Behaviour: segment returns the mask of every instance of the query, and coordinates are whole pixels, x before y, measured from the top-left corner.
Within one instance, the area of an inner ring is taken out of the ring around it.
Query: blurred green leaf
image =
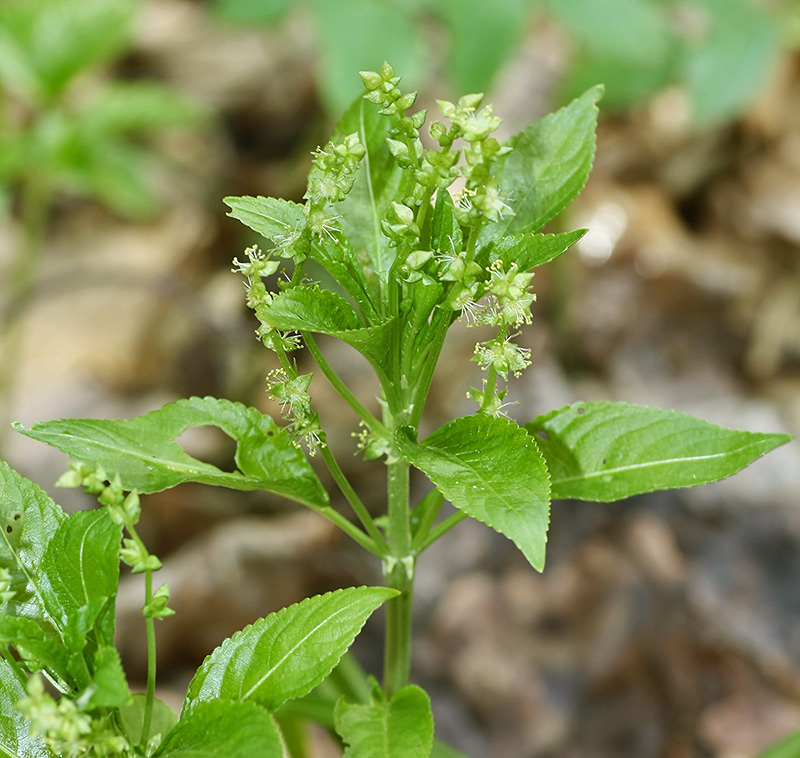
[[[283,18],[292,4],[292,0],[213,0],[211,7],[213,12],[220,18],[231,23],[244,24],[275,24]]]
[[[778,17],[751,0],[695,0],[698,10],[705,12],[703,20],[707,30],[696,43],[690,45],[685,61],[683,73],[689,92],[693,116],[698,125],[707,126],[725,121],[744,111],[758,95],[776,61],[780,40]]]
[[[404,0],[310,0],[315,14],[316,30],[319,48],[318,77],[321,83],[321,96],[333,113],[338,113],[344,110],[363,89],[357,72],[363,70],[377,70],[386,59],[399,72],[403,72],[405,91],[411,90],[421,83],[428,62],[420,24]]]
[[[75,77],[90,67],[108,61],[121,51],[128,42],[132,18],[138,4],[135,0],[6,0],[0,6],[0,78],[9,89],[25,99],[49,101],[58,96]]]

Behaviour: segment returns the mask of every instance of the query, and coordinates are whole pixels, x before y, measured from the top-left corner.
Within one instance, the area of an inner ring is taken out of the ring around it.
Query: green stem
[[[414,514],[421,514],[419,517],[419,523],[415,525],[414,536],[412,542],[412,552],[417,556],[421,551],[418,546],[423,543],[429,534],[432,528],[444,502],[444,498],[440,492],[435,488],[426,494],[414,510]]]
[[[381,556],[386,556],[386,543],[370,514],[341,469],[324,437],[320,448],[323,459],[338,486],[374,543],[374,549],[370,551]]]
[[[145,622],[147,650],[147,677],[145,707],[143,715],[142,729],[140,740],[142,746],[146,745],[149,735],[155,695],[156,673],[156,656],[155,618],[143,614]],[[153,596],[152,570],[145,569],[145,599],[144,608],[152,602]],[[133,524],[126,524],[126,529],[144,555],[148,554],[146,548]]]
[[[156,672],[156,654],[155,619],[151,616],[145,616],[146,637],[147,645],[147,675],[146,696],[140,741],[140,745],[146,745],[149,737],[155,694]],[[152,601],[153,594],[152,589],[152,571],[145,570],[145,606]]]
[[[385,560],[386,585],[399,590],[400,595],[387,602],[384,660],[384,689],[388,697],[408,684],[411,658],[411,630],[414,571],[414,558],[411,552],[411,540],[409,510],[409,463],[393,455],[387,465],[388,514],[389,518],[388,532],[390,557]]]
[[[338,393],[373,431],[389,437],[389,433],[385,426],[371,413],[367,410],[346,386],[327,362],[310,333],[302,330],[301,334],[306,346],[317,364],[330,383]]]
[[[415,553],[421,553],[435,542],[449,530],[468,517],[465,513],[459,511],[443,521],[431,530],[424,539],[420,541],[419,545],[415,547]]]

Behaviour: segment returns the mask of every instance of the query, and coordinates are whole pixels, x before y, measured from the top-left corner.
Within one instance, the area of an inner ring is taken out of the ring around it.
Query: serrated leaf
[[[337,732],[342,738],[346,746],[343,758],[429,758],[432,750],[434,726],[429,697],[420,687],[409,685],[399,690],[388,700],[379,693],[369,705],[347,703],[343,698],[338,701],[334,714]]]
[[[509,420],[485,415],[457,418],[438,430],[420,443],[413,441],[409,427],[400,429],[395,438],[399,449],[404,458],[427,475],[440,491],[455,507],[508,537],[517,545],[534,568],[541,571],[544,566],[546,538],[549,518],[549,486],[547,470],[541,455],[524,430]]]
[[[343,134],[358,133],[361,143],[366,147],[366,154],[360,165],[353,187],[344,201],[332,206],[333,211],[342,216],[342,225],[355,253],[365,264],[372,276],[371,284],[374,288],[376,302],[382,302],[382,288],[396,253],[382,232],[380,222],[386,217],[392,202],[400,198],[403,174],[387,147],[386,141],[392,122],[390,118],[380,115],[377,106],[358,98],[344,115],[335,132]]]
[[[485,227],[481,237],[483,243],[506,235],[538,231],[576,197],[586,182],[593,162],[595,147],[595,132],[598,114],[597,104],[603,91],[601,86],[595,86],[568,105],[536,122],[510,139],[508,143],[513,149],[500,164],[497,175],[500,188],[509,198],[507,202],[515,213]]]
[[[118,708],[123,706],[129,699],[131,695],[121,661],[119,653],[116,648],[110,645],[104,645],[96,649],[94,656],[90,695],[87,706],[89,709],[99,707]]]
[[[599,402],[574,404],[538,417],[524,427],[536,442],[545,458],[551,478],[553,498],[608,502],[655,490],[688,487],[711,482],[730,476],[771,450],[790,441],[791,435],[756,433],[726,429],[683,413],[622,403]]]
[[[331,291],[309,286],[298,286],[279,293],[259,309],[260,314],[270,326],[283,330],[309,331],[335,337],[352,346],[366,357],[381,375],[385,376],[390,347],[391,321],[373,326],[364,327],[352,306],[341,296]]]
[[[124,489],[135,489],[143,493],[155,492],[190,481],[246,490],[261,489],[274,492],[314,508],[325,509],[328,501],[327,494],[304,455],[294,445],[291,437],[268,416],[251,407],[225,400],[195,397],[170,403],[141,417],[119,420],[70,419],[36,423],[29,431],[14,423],[16,431],[57,448],[75,460],[90,465],[102,465],[107,472],[120,475]],[[174,440],[189,427],[216,425],[237,443],[235,459],[239,471],[227,472],[188,455]]]
[[[306,224],[306,218],[302,206],[287,200],[276,198],[259,196],[255,197],[243,196],[241,197],[226,197],[222,201],[232,209],[227,215],[237,219],[253,230],[272,241],[279,241],[285,237],[289,237],[302,230]]]
[[[394,589],[374,587],[352,587],[309,598],[261,619],[235,634],[216,649],[204,662],[190,683],[184,708],[192,711],[198,703],[219,698],[255,701],[272,711],[287,700],[306,695],[326,677],[349,647],[369,616],[385,601],[397,594]]]
[[[51,616],[58,621],[61,629],[83,608],[99,603],[98,608],[116,596],[119,577],[119,549],[122,536],[122,527],[112,522],[103,510],[78,511],[60,524],[48,545],[41,562],[41,570],[48,580],[48,587],[44,594],[44,601]],[[112,645],[114,633],[114,601],[107,604],[97,626],[102,641]]]
[[[584,236],[587,230],[581,229],[569,232],[553,234],[530,233],[508,236],[502,238],[492,243],[480,253],[481,257],[485,257],[488,265],[499,259],[507,266],[512,263],[516,263],[520,271],[526,271],[550,261],[564,253],[568,248]]]
[[[223,748],[225,758],[283,758],[283,748],[278,730],[271,715],[253,703],[219,700],[213,702],[201,703],[190,712],[183,715],[174,728],[170,731],[154,754],[152,758],[203,758],[220,755]]]
[[[0,754],[5,758],[53,758],[54,755],[40,739],[31,736],[31,725],[29,721],[15,706],[17,702],[27,696],[26,690],[15,674],[10,664],[0,658]]]
[[[46,580],[40,572],[40,563],[48,543],[61,522],[66,518],[60,507],[39,487],[12,469],[4,462],[0,460],[0,568],[8,568],[12,577],[11,589],[16,593],[6,607],[7,614],[41,618],[47,617],[42,596]]]
[[[62,682],[69,682],[71,678],[68,667],[69,657],[61,642],[55,629],[47,622],[31,618],[0,615],[0,641],[4,645],[11,645],[16,649],[22,659],[30,662],[29,669],[34,670],[45,669]]]

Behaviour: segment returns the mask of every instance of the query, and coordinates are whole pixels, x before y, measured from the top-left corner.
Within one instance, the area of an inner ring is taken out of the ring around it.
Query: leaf
[[[391,321],[365,328],[352,306],[341,296],[331,291],[301,285],[279,293],[259,309],[259,314],[274,328],[285,330],[310,331],[335,337],[350,345],[363,354],[382,375],[386,375],[390,347]]]
[[[392,202],[402,197],[401,182],[403,174],[390,152],[386,143],[392,123],[391,119],[378,113],[379,108],[359,97],[347,111],[337,126],[336,132],[343,134],[358,133],[361,143],[366,147],[366,154],[359,167],[353,187],[345,200],[331,207],[334,212],[342,216],[342,225],[355,253],[373,275],[377,275],[376,302],[382,302],[381,289],[396,254],[381,231],[380,222],[387,214]]]
[[[222,747],[226,758],[283,758],[283,748],[278,730],[270,714],[253,703],[220,700],[200,704],[189,713],[185,713],[165,738],[152,758],[209,758],[219,755]]]
[[[515,213],[498,222],[485,226],[480,241],[484,243],[502,236],[539,230],[577,196],[587,180],[593,162],[595,147],[595,132],[598,114],[597,104],[603,92],[602,86],[595,86],[567,106],[541,119],[510,139],[508,143],[513,149],[499,166],[497,174],[500,188],[509,198],[508,203]]]
[[[124,732],[132,744],[138,743],[141,737],[147,700],[147,695],[143,694],[133,694],[126,703],[119,709],[119,715]],[[153,702],[149,733],[144,736],[143,742],[147,743],[154,737],[161,735],[162,740],[172,729],[179,719],[169,706],[156,697]]]
[[[204,116],[200,107],[166,86],[142,80],[132,81],[122,81],[116,80],[108,83],[94,95],[92,99],[80,112],[80,118],[82,131],[107,138],[128,134],[138,134],[162,130],[171,127],[196,124]]]
[[[337,732],[343,739],[346,747],[343,758],[428,758],[432,751],[434,726],[429,697],[420,687],[409,685],[399,690],[388,701],[376,684],[371,704],[366,705],[347,703],[343,698],[338,701],[334,714]]]
[[[674,52],[677,42],[673,19],[669,18],[669,6],[646,0],[594,0],[590,3],[580,0],[550,0],[547,4],[550,11],[574,39],[577,48],[572,61],[572,70],[568,72],[566,89],[569,96],[583,92],[586,87],[602,82],[605,86],[604,104],[616,107],[622,107],[641,100],[667,83],[672,72]]]
[[[27,696],[25,688],[15,675],[11,665],[4,660],[0,659],[0,756],[11,758],[53,758],[54,754],[37,738],[31,737],[31,725],[29,721],[15,706],[17,702]]]
[[[127,681],[117,649],[111,645],[104,645],[96,650],[94,657],[91,692],[87,705],[88,709],[101,707],[118,708],[124,706],[131,696]]]
[[[211,7],[213,13],[221,19],[228,22],[240,24],[275,24],[282,20],[291,5],[291,0],[213,0]]]
[[[11,89],[24,97],[48,100],[58,96],[73,78],[89,67],[106,61],[122,51],[128,42],[130,27],[136,5],[133,0],[18,0],[0,3],[0,77]]]
[[[305,227],[306,219],[302,205],[278,198],[257,196],[258,197],[243,196],[241,197],[226,197],[222,201],[231,208],[229,216],[237,219],[267,239],[274,241],[279,241],[284,237],[291,236]]]
[[[488,265],[499,259],[507,265],[516,263],[520,271],[526,271],[550,261],[562,254],[573,244],[583,237],[587,230],[581,229],[570,232],[554,234],[529,233],[504,237],[491,244],[481,251],[481,256],[486,256]]]
[[[61,629],[84,607],[116,597],[119,575],[119,550],[122,537],[122,527],[111,522],[104,510],[78,511],[61,523],[49,543],[41,562],[41,569],[48,581],[48,587],[44,595],[45,604],[52,617],[58,621]],[[107,605],[98,625],[102,641],[113,645],[114,627],[114,605],[112,601]]]
[[[693,116],[697,124],[706,127],[723,122],[743,112],[760,94],[771,70],[775,65],[780,49],[780,30],[778,24],[778,15],[748,0],[699,0],[697,10],[703,17],[711,32],[700,43],[687,51],[682,73],[689,91]]]
[[[329,499],[307,459],[293,444],[291,435],[278,427],[270,417],[251,407],[225,400],[193,397],[168,404],[141,417],[122,420],[71,419],[36,423],[29,431],[14,423],[17,431],[57,448],[75,460],[93,466],[100,465],[109,473],[119,475],[124,488],[146,493],[156,492],[190,481],[245,490],[261,489],[277,493],[313,508],[324,509]],[[190,426],[218,426],[237,443],[235,458],[239,471],[226,472],[187,454],[174,440]]]
[[[525,431],[509,420],[480,414],[456,419],[445,425],[420,443],[415,442],[408,427],[401,428],[395,438],[399,449],[404,458],[426,474],[441,492],[454,506],[508,537],[517,545],[534,568],[541,571],[544,565],[546,537],[549,517],[549,481],[543,459]]]
[[[425,73],[428,56],[416,20],[407,0],[400,2],[376,2],[372,0],[312,0],[311,4],[315,14],[315,29],[318,42],[318,69],[322,95],[332,113],[341,113],[362,90],[362,84],[356,72],[363,70],[376,70],[387,59],[404,77],[404,91],[417,86]]]
[[[62,682],[69,682],[71,678],[68,668],[68,654],[62,645],[54,628],[47,623],[31,618],[0,615],[0,642],[4,645],[11,645],[16,649],[22,659],[29,663],[28,668],[34,670],[46,669]]]
[[[253,700],[272,711],[287,700],[305,695],[326,677],[349,647],[369,616],[386,600],[398,594],[393,589],[374,587],[353,587],[311,597],[259,620],[233,635],[208,656],[190,683],[184,708],[191,710],[199,703],[218,698],[237,700]]]
[[[800,731],[796,731],[785,737],[762,752],[758,754],[757,758],[800,758]]]
[[[524,22],[530,6],[525,0],[497,0],[489,4],[483,0],[440,0],[435,4],[436,10],[444,19],[450,38],[450,44],[448,52],[449,70],[458,93],[488,92],[495,75],[510,56],[519,41],[521,33],[525,26]]]
[[[771,450],[789,441],[792,436],[784,434],[767,434],[730,430],[678,412],[621,403],[598,402],[573,404],[538,417],[524,427],[536,442],[545,458],[551,477],[553,498],[608,502],[655,490],[687,487],[715,481],[730,476]]]
[[[63,512],[43,490],[11,468],[4,462],[0,460],[0,567],[9,569],[12,577],[11,589],[16,593],[6,607],[6,613],[34,618],[44,618],[46,614],[42,597],[45,581],[40,570],[41,560],[49,541],[61,522],[66,518]]]

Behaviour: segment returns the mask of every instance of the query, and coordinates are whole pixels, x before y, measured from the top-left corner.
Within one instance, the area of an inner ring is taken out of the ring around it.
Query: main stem
[[[384,562],[386,573],[386,585],[398,590],[401,594],[386,603],[386,619],[384,665],[384,690],[389,697],[408,684],[411,658],[411,630],[414,569],[414,558],[412,554],[409,512],[409,464],[397,456],[393,456],[387,467],[389,557]]]

